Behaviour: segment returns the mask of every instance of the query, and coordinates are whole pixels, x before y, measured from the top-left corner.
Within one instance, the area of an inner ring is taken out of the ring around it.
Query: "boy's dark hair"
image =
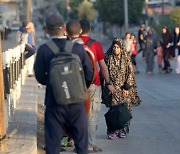
[[[162,47],[162,43],[163,44],[161,40],[157,41],[159,42]]]
[[[85,20],[80,20],[79,22],[81,26],[82,32],[82,34],[86,34],[89,33],[89,32],[91,28],[89,21]]]
[[[73,20],[69,21],[66,25],[66,30],[69,36],[78,35],[79,35],[81,30],[81,26],[79,22],[75,20]]]
[[[25,27],[27,26],[28,22],[29,21],[25,20],[22,22],[22,26]]]

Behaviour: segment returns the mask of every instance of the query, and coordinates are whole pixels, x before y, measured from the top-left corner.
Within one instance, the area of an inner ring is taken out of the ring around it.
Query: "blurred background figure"
[[[28,34],[28,38],[27,42],[36,52],[35,39],[35,31],[34,24],[31,22],[29,22],[26,27]],[[34,55],[30,57],[27,61],[27,65],[28,77],[33,77],[34,75],[33,69],[34,61],[35,58]]]
[[[176,26],[174,30],[173,45],[175,52],[175,56],[177,57],[176,66],[176,73],[179,74],[180,74],[180,27]]]
[[[17,32],[16,36],[16,40],[17,44],[25,43],[26,45],[27,41],[28,35],[26,27],[28,22],[27,21],[23,21],[22,24],[22,25]]]
[[[173,43],[173,45],[175,52],[175,56],[179,56],[180,54],[180,29],[177,25],[174,29]]]
[[[25,60],[29,58],[34,55],[35,51],[35,47],[34,49],[33,46],[29,43],[28,42],[28,37],[29,35],[26,28],[28,23],[27,21],[23,21],[22,25],[17,32],[16,37],[16,43],[19,44],[25,44],[25,48],[24,55]]]
[[[162,39],[163,43],[162,41],[163,52],[163,56],[164,64],[163,71],[167,72],[165,73],[170,73],[172,70],[169,59],[170,57],[170,45],[172,41],[172,37],[167,27],[165,25],[162,29]]]
[[[136,61],[137,49],[137,43],[135,35],[132,34],[131,36],[132,44],[132,50],[130,56],[131,54],[131,60],[134,67],[134,73],[137,74],[139,73]]]
[[[158,65],[159,73],[162,73],[162,67],[163,53],[162,42],[160,41],[157,42],[157,47],[155,51],[157,55],[157,59]]]
[[[145,32],[146,28],[144,24],[142,25],[141,25],[139,30],[138,31],[138,40],[140,49],[139,49],[138,53],[142,51],[142,58],[145,59]]]
[[[132,41],[130,32],[128,32],[125,34],[125,38],[123,42],[125,49],[129,56],[131,54],[133,47],[133,41]]]
[[[146,64],[147,64],[146,67],[146,73],[151,74],[153,73],[154,65],[154,63],[155,49],[157,45],[157,41],[156,36],[151,28],[148,28],[147,32],[146,43],[146,50],[145,54]]]

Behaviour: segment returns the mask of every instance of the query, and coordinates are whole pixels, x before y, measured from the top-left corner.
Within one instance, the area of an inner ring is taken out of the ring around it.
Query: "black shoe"
[[[139,74],[140,72],[139,71],[135,71],[135,74]]]

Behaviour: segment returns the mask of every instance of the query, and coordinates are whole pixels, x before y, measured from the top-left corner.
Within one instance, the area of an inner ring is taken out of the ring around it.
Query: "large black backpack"
[[[71,53],[74,43],[70,41],[66,41],[65,47],[61,51],[59,48],[52,40],[46,43],[46,44],[51,50],[54,54],[54,58],[51,60],[49,72],[49,85],[52,90],[55,100],[57,104],[68,105],[70,104],[84,102],[87,96],[87,91],[84,73],[81,61],[78,55]]]

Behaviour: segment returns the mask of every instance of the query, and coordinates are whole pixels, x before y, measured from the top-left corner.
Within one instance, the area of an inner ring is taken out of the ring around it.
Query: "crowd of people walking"
[[[161,38],[158,40],[157,34],[155,33],[153,29],[145,26],[146,25],[141,25],[139,30],[138,32],[138,36],[139,46],[140,48],[138,52],[141,52],[142,50],[142,58],[145,59],[146,63],[146,71],[148,74],[152,74],[154,70],[154,58],[157,54],[157,62],[159,70],[159,73],[170,73],[174,69],[176,72],[178,75],[180,72],[180,66],[179,62],[180,56],[179,52],[180,48],[180,29],[177,25],[174,29],[173,34],[171,34],[166,26],[162,27]],[[172,69],[170,60],[175,58],[176,60],[176,64],[175,68],[173,68]],[[162,60],[165,63],[163,64],[162,65]]]

